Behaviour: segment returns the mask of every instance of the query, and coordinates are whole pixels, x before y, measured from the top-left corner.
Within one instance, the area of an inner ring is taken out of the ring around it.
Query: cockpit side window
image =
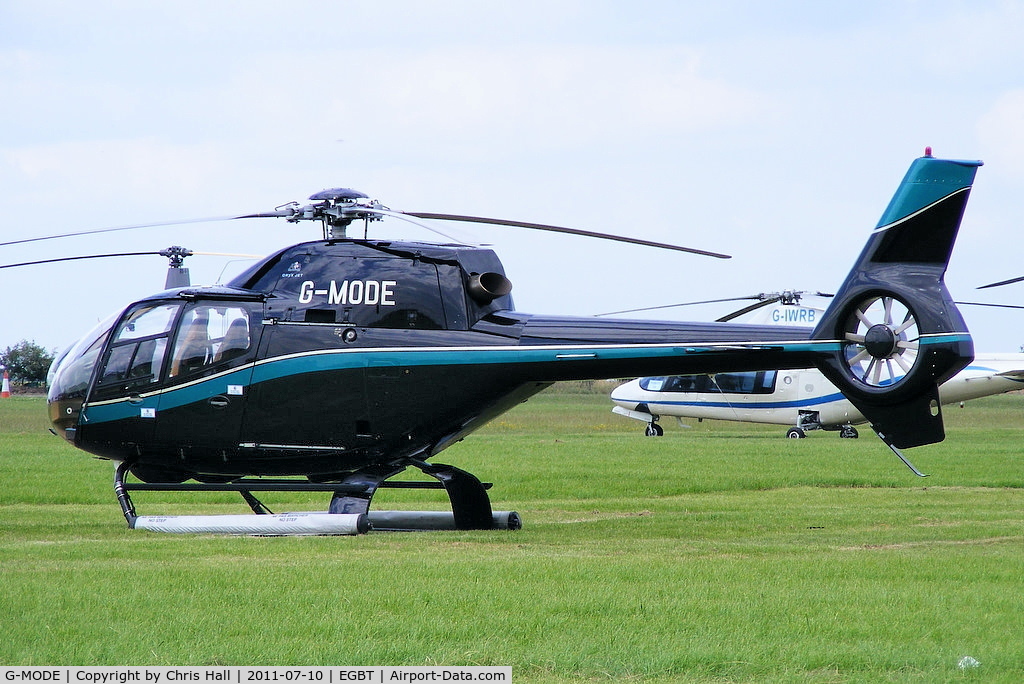
[[[201,374],[208,370],[229,367],[231,363],[247,356],[252,347],[251,330],[249,312],[243,307],[221,304],[198,304],[190,307],[184,312],[175,338],[169,373],[171,379]]]
[[[114,331],[102,370],[98,378],[97,391],[111,393],[129,389],[135,390],[159,381],[162,371],[170,332],[181,306],[177,303],[150,305],[141,306],[128,313]]]

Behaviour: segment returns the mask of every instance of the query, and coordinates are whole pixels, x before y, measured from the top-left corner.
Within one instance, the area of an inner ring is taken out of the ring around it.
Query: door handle
[[[229,398],[224,395],[216,395],[208,400],[209,405],[215,408],[224,408],[228,406],[230,402]]]

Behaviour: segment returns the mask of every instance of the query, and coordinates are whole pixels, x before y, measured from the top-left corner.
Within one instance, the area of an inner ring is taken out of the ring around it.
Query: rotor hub
[[[864,345],[865,350],[874,358],[887,358],[893,355],[896,351],[899,339],[894,332],[888,325],[882,324],[877,324],[870,327],[865,334]]]
[[[172,246],[158,252],[160,255],[169,259],[169,266],[172,268],[182,268],[185,258],[193,254],[192,250],[179,246]]]
[[[354,220],[363,220],[364,226],[368,226],[369,222],[382,220],[381,210],[388,211],[385,207],[375,200],[371,200],[366,194],[349,188],[336,188],[323,190],[309,197],[317,203],[293,208],[286,218],[290,223],[302,220],[320,220],[324,226],[324,239],[346,238],[346,229]]]

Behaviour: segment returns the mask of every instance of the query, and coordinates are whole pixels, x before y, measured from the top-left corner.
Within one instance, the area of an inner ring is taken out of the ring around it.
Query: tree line
[[[35,387],[45,386],[47,372],[55,357],[57,351],[49,351],[34,342],[24,340],[0,352],[0,367],[8,372],[12,386]]]

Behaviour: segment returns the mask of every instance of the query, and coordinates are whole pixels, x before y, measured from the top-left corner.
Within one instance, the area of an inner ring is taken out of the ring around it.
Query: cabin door
[[[159,398],[155,422],[155,441],[158,448],[180,458],[187,469],[220,472],[239,449],[239,436],[261,329],[262,304],[253,302],[225,301],[196,301],[185,306],[170,346],[164,389]]]

